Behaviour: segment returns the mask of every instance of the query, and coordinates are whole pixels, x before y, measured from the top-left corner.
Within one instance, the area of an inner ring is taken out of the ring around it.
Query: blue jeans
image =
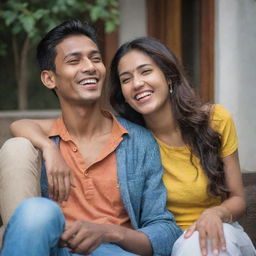
[[[31,198],[26,200],[18,207],[10,220],[4,235],[3,246],[0,256],[78,256],[78,254],[70,254],[67,248],[59,248],[58,245],[59,239],[64,229],[65,223],[65,219],[59,206],[51,200],[43,198]],[[89,255],[94,256],[131,256],[136,254],[127,252],[115,244],[107,243],[100,246]]]

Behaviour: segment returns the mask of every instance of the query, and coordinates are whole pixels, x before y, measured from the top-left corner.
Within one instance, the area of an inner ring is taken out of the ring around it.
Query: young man
[[[157,145],[148,131],[121,118],[117,119],[108,112],[101,110],[100,99],[106,71],[91,27],[76,20],[71,20],[63,23],[49,32],[39,44],[37,56],[41,70],[41,80],[46,87],[55,91],[59,99],[62,115],[57,120],[33,121],[36,127],[38,123],[51,139],[46,138],[34,129],[28,126],[26,131],[20,131],[19,134],[29,137],[34,145],[41,149],[45,160],[50,192],[55,199],[59,199],[61,210],[58,205],[49,199],[39,198],[32,198],[25,201],[18,207],[10,220],[4,236],[2,256],[25,255],[29,256],[40,255],[62,256],[80,254],[121,256],[126,255],[170,255],[173,244],[181,232],[174,222],[173,217],[166,209],[166,192],[161,180],[162,176],[162,169]],[[27,164],[32,166],[31,174],[37,167],[37,155],[35,149],[23,139],[21,143],[25,143],[27,148],[33,152],[29,157],[27,150],[19,156],[26,155]],[[48,194],[46,183],[45,168],[43,164],[42,173],[42,189],[44,194]],[[58,146],[62,155],[54,154],[55,159],[51,159],[53,152]],[[69,168],[72,172],[72,185],[70,190]],[[9,151],[7,147],[2,157],[5,158]],[[63,162],[63,157],[68,166],[60,167]],[[58,173],[59,167],[68,171]],[[30,129],[36,132],[30,135]],[[22,172],[23,167],[16,172]]]

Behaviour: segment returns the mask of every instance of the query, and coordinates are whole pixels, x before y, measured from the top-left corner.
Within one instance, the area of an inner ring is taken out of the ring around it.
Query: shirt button
[[[72,148],[73,152],[77,152],[77,147],[74,147]]]

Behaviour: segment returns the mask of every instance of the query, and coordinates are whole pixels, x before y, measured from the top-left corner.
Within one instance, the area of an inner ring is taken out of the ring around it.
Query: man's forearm
[[[47,137],[46,131],[43,130],[40,125],[35,122],[35,121],[27,119],[23,119],[25,120],[19,120],[12,123],[10,127],[11,133],[16,137],[22,137],[26,138],[31,141],[32,144],[43,151],[45,149],[44,148],[48,147],[54,143]],[[46,120],[45,123],[47,122]]]
[[[146,235],[142,232],[123,227],[115,225],[109,224],[102,224],[106,226],[106,238],[107,242],[111,242],[117,244],[125,250],[139,255],[145,256],[149,256],[153,255],[152,248],[150,241]]]

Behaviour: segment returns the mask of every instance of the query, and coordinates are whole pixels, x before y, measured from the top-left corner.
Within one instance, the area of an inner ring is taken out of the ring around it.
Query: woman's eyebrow
[[[138,70],[146,66],[151,66],[151,64],[145,63],[146,64],[142,64],[137,67],[133,70],[129,72],[130,71],[125,71],[120,74],[119,73],[119,77],[120,77],[127,74],[134,72],[134,70]]]

